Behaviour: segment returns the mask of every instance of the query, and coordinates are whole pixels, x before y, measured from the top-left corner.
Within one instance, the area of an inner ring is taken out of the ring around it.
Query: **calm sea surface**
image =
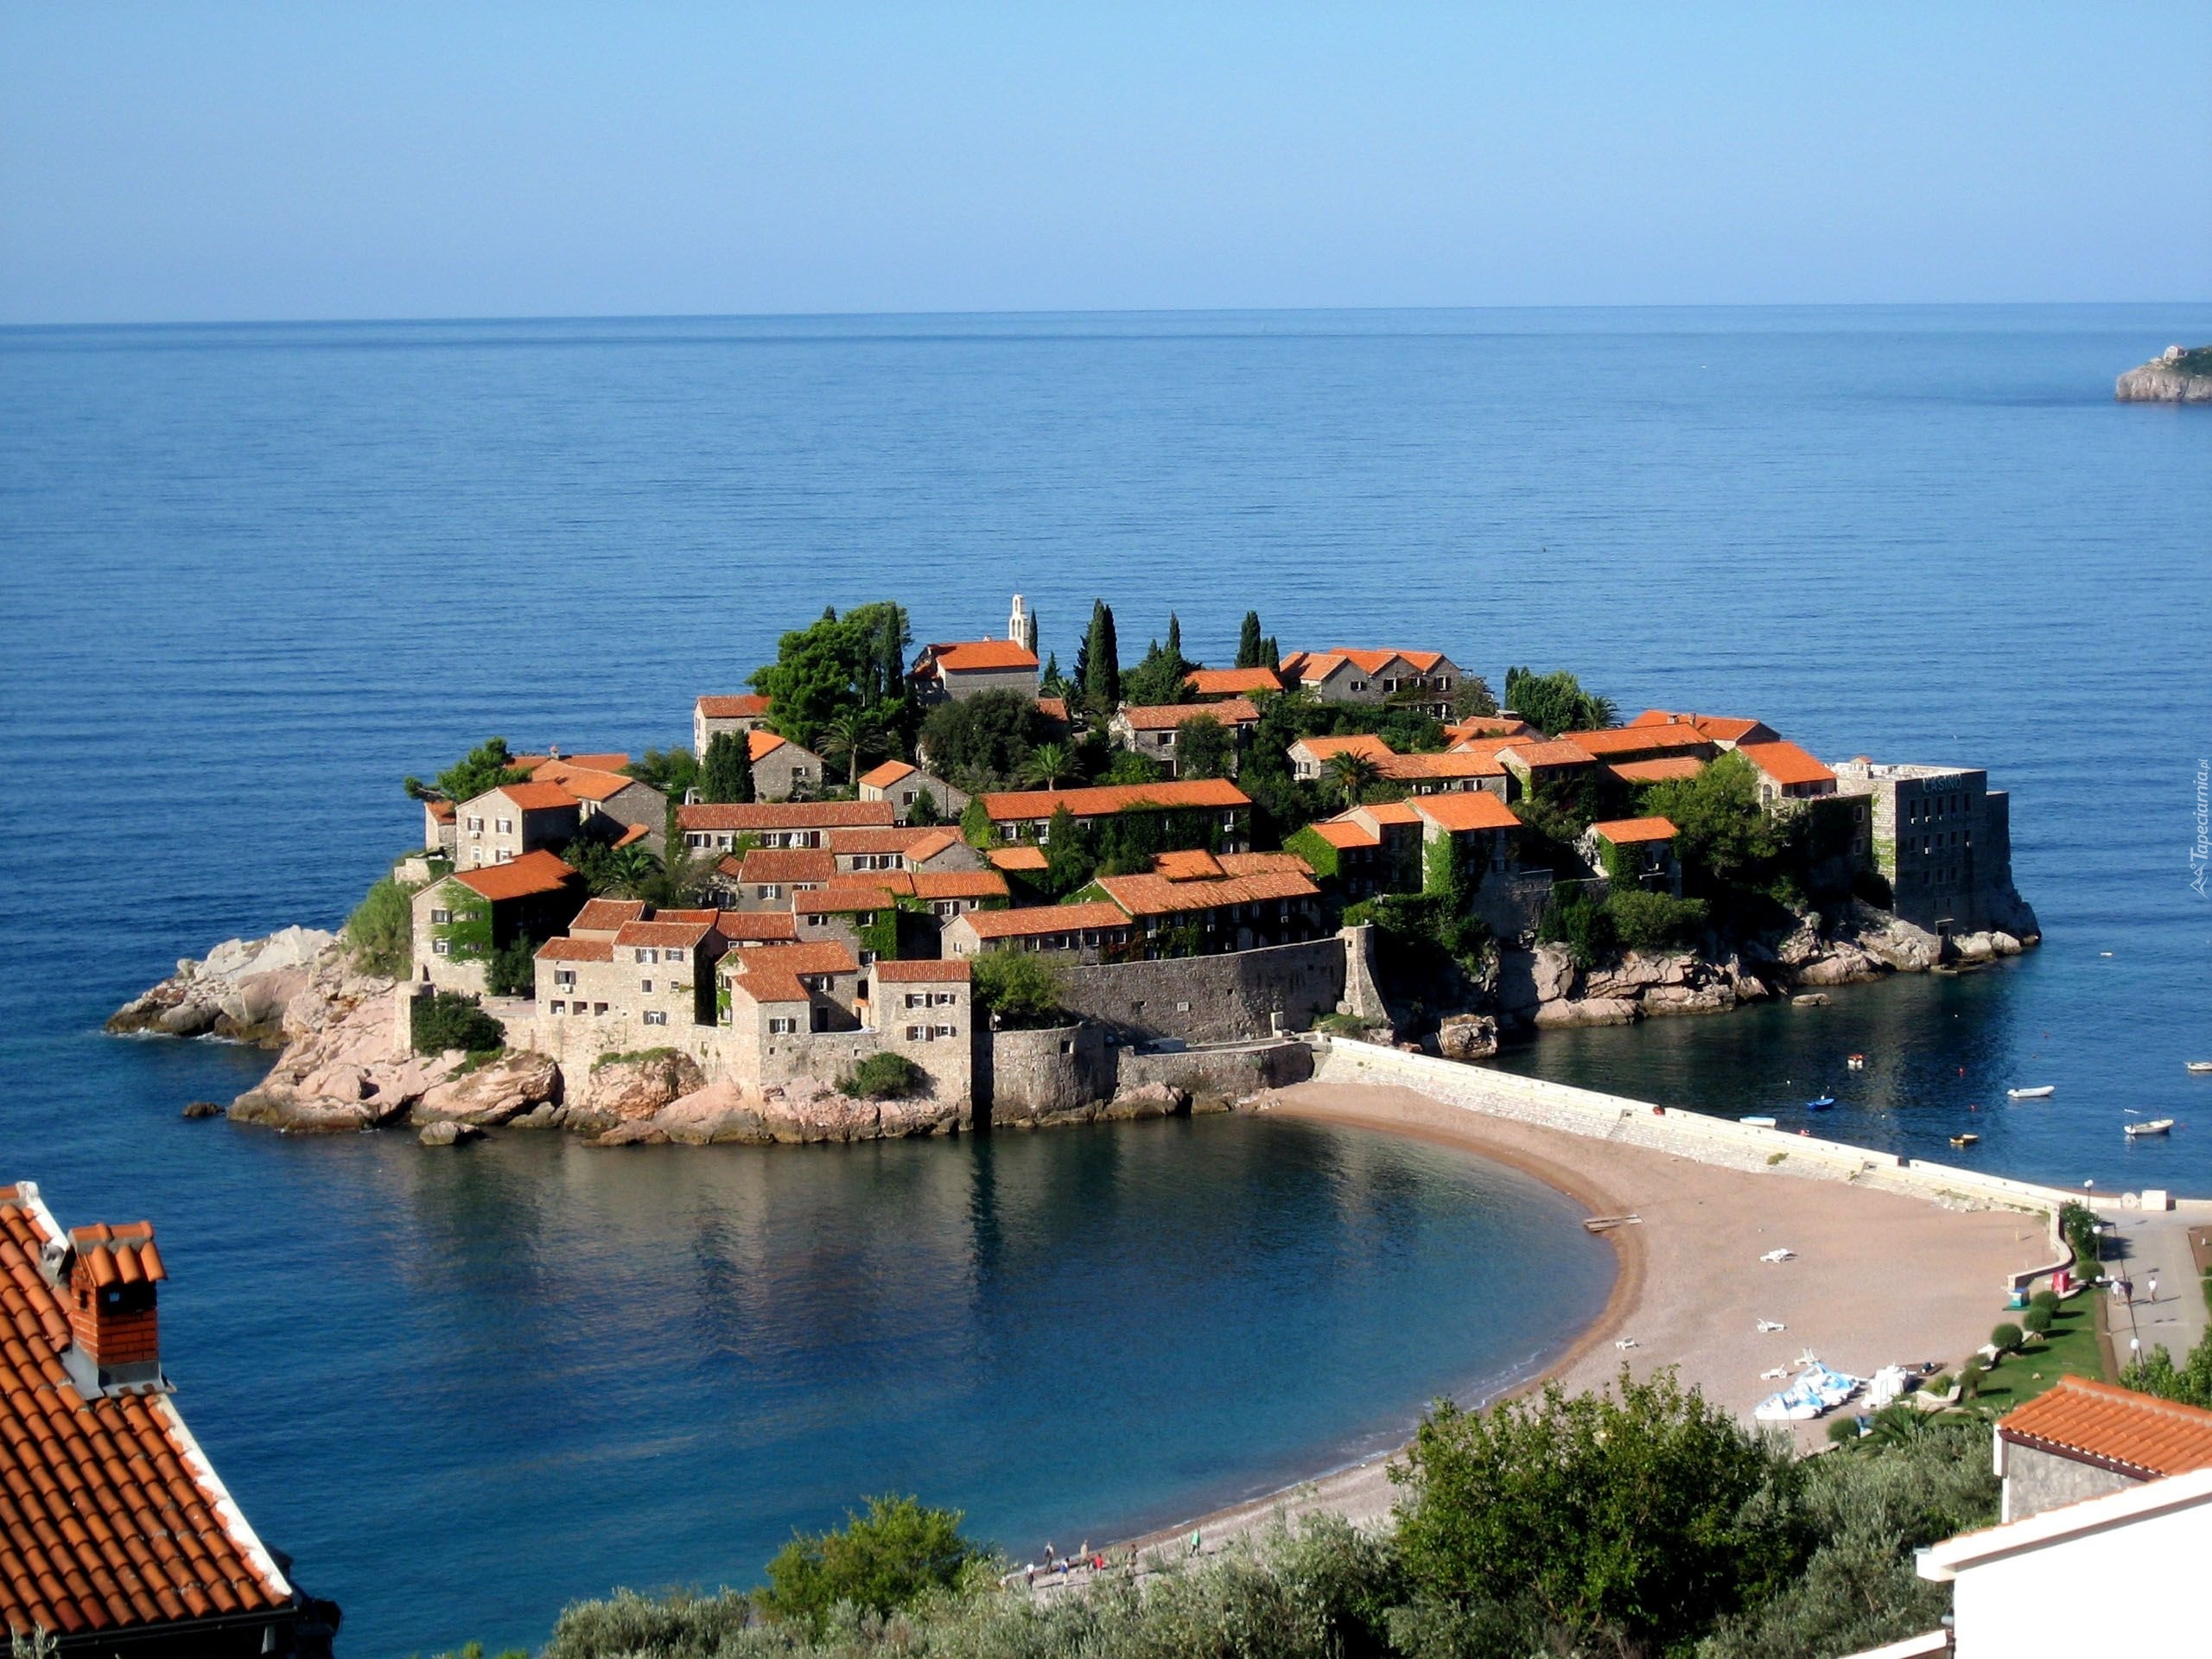
[[[924,639],[996,631],[1019,588],[1065,663],[1094,594],[1110,599],[1133,657],[1176,609],[1193,653],[1226,661],[1248,606],[1286,643],[1435,645],[1498,683],[1508,663],[1572,666],[1619,702],[1760,715],[1820,753],[1985,764],[2012,796],[2017,875],[2047,928],[2039,953],[1982,975],[1841,991],[1832,1006],[1545,1038],[1508,1065],[1732,1114],[1838,1093],[1828,1133],[1935,1154],[1970,1126],[1976,1166],[2032,1178],[2212,1193],[2212,1085],[2181,1068],[2212,1053],[2212,906],[2190,883],[2212,721],[2212,411],[2113,404],[2112,376],[2171,342],[2212,340],[2212,305],[2177,308],[1621,311],[487,323],[0,331],[0,759],[12,830],[0,843],[0,1179],[37,1178],[65,1219],[154,1217],[172,1266],[164,1343],[192,1421],[257,1525],[348,1611],[348,1652],[540,1637],[563,1600],[618,1584],[749,1582],[786,1531],[887,1487],[955,1503],[1016,1554],[1171,1519],[1385,1441],[1434,1392],[1478,1393],[1527,1367],[1603,1301],[1610,1261],[1543,1188],[1440,1150],[1257,1119],[1146,1125],[958,1145],[601,1155],[530,1137],[434,1155],[398,1137],[299,1142],[175,1116],[250,1084],[264,1057],[220,1046],[105,1039],[99,1018],[185,954],[296,920],[330,926],[420,823],[396,787],[486,734],[589,749],[683,743],[695,694],[738,689],[783,630],[830,606],[899,596]],[[2178,1117],[2170,1142],[2125,1145],[2127,1109]],[[2006,1084],[2048,1082],[2055,1100],[2006,1107]]]

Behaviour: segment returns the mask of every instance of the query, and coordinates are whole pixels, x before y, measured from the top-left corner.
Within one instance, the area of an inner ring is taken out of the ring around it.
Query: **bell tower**
[[[1007,639],[1011,642],[1027,646],[1028,642],[1028,620],[1023,595],[1016,592],[1012,597],[1012,603]]]

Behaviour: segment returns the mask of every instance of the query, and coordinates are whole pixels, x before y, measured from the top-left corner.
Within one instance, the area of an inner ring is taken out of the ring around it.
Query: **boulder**
[[[1645,1018],[1724,1012],[1734,1007],[1737,999],[1732,982],[1699,985],[1660,985],[1647,991],[1640,1002],[1640,1010]]]
[[[758,1103],[749,1100],[737,1084],[723,1081],[703,1086],[669,1103],[653,1115],[651,1122],[671,1141],[702,1146],[717,1141],[762,1141],[769,1139]]]
[[[433,1147],[448,1147],[460,1145],[484,1138],[485,1130],[474,1125],[448,1120],[424,1125],[417,1137],[420,1144]]]
[[[527,1051],[506,1052],[479,1069],[429,1087],[413,1104],[413,1116],[421,1122],[448,1120],[480,1125],[501,1125],[541,1104],[561,1099],[562,1073],[550,1057]]]
[[[629,1145],[664,1145],[669,1143],[670,1136],[648,1121],[632,1121],[618,1124],[589,1140],[584,1144],[596,1147],[611,1147]]]
[[[1885,966],[1867,951],[1849,942],[1839,941],[1825,954],[1797,965],[1795,976],[1800,983],[1819,986],[1832,986],[1866,981],[1880,976]]]
[[[186,1120],[198,1120],[219,1117],[224,1115],[225,1108],[218,1103],[201,1100],[188,1103],[181,1111],[180,1116]]]
[[[645,1055],[606,1060],[594,1065],[569,1099],[572,1116],[581,1123],[595,1122],[604,1127],[651,1117],[672,1103],[702,1089],[706,1080],[696,1062],[673,1049]]]
[[[1100,1116],[1111,1122],[1174,1116],[1188,1111],[1191,1097],[1185,1090],[1171,1084],[1155,1082],[1122,1089],[1108,1103]]]
[[[1437,1037],[1438,1051],[1444,1058],[1467,1062],[1495,1057],[1499,1048],[1498,1025],[1496,1017],[1486,1014],[1459,1014],[1448,1017],[1440,1023]]]
[[[1541,945],[1533,954],[1531,976],[1538,1001],[1548,1002],[1564,999],[1570,995],[1575,984],[1576,969],[1572,957],[1564,947],[1555,944]]]
[[[1830,1005],[1831,1000],[1825,993],[1813,992],[1798,994],[1791,999],[1791,1007],[1808,1008],[1823,1007]]]
[[[218,945],[202,960],[180,959],[173,975],[117,1011],[106,1024],[117,1032],[154,1031],[179,1037],[213,1034],[274,1046],[283,1039],[283,1021],[289,1003],[321,977],[341,978],[346,968],[336,935],[294,926],[257,940],[231,939]]]
[[[1772,988],[1759,976],[1749,974],[1739,974],[1732,980],[1732,988],[1738,1002],[1765,1000],[1774,995]]]
[[[2023,941],[2011,933],[1999,930],[1994,930],[1989,935],[1993,953],[1999,957],[2012,957],[2023,954],[2024,948]]]
[[[1639,1007],[1635,1001],[1616,997],[1592,997],[1547,1003],[1537,1011],[1535,1023],[1541,1028],[1629,1025],[1637,1020]]]

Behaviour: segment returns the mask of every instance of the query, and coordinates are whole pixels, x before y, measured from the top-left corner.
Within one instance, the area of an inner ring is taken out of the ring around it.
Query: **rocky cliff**
[[[2115,398],[2121,401],[2152,401],[2181,403],[2212,403],[2212,346],[2187,351],[2175,346],[2159,358],[2120,374],[2115,383]]]
[[[105,1022],[110,1031],[126,1033],[145,1032],[186,1037],[210,1035],[274,1047],[285,1042],[283,1020],[289,1002],[312,986],[334,952],[335,937],[328,932],[293,926],[258,940],[232,939],[213,949],[205,959],[180,959],[175,972],[120,1009]]]

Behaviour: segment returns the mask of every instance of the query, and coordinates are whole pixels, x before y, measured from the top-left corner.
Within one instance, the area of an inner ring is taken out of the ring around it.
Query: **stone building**
[[[934,805],[938,819],[957,821],[970,798],[945,780],[903,760],[886,760],[859,777],[857,791],[860,800],[890,802],[898,823],[906,823],[925,793]]]
[[[1495,757],[1509,776],[1508,800],[1521,799],[1532,789],[1570,782],[1596,769],[1598,760],[1579,744],[1561,739],[1549,740],[1519,738],[1497,749]]]
[[[1744,743],[1762,743],[1777,741],[1779,734],[1763,721],[1750,718],[1718,716],[1654,709],[1647,709],[1628,723],[1628,729],[1674,727],[1692,730],[1722,751],[1731,750]]]
[[[1614,765],[1679,757],[1708,760],[1720,752],[1717,742],[1688,724],[1661,724],[1643,727],[1619,727],[1564,733],[1562,740],[1573,743],[1603,764]]]
[[[1072,904],[967,912],[948,921],[942,932],[943,949],[950,958],[970,957],[991,950],[1047,954],[1070,961],[1093,962],[1128,958],[1136,933],[1128,916],[1118,906],[1102,900]]]
[[[1454,697],[1465,675],[1450,659],[1440,652],[1338,648],[1325,652],[1298,652],[1285,658],[1280,666],[1281,677],[1287,684],[1301,687],[1322,702],[1388,703],[1411,708],[1441,720],[1451,718]]]
[[[424,849],[430,853],[442,855],[449,860],[454,856],[457,831],[457,810],[454,803],[442,798],[430,798],[423,800],[424,817]]]
[[[684,804],[675,809],[677,825],[686,846],[696,852],[733,851],[741,838],[760,847],[824,847],[831,830],[861,827],[890,827],[894,820],[890,804],[881,801],[811,801],[806,802]]]
[[[1039,659],[1025,645],[1006,640],[982,640],[933,643],[924,647],[910,675],[918,698],[926,704],[963,699],[987,690],[1007,690],[1033,702],[1038,696]]]
[[[1760,800],[1772,810],[1784,810],[1791,804],[1834,795],[1839,788],[1835,773],[1799,746],[1783,739],[1771,741],[1738,742],[1733,750],[1751,764],[1757,775]]]
[[[823,757],[766,728],[754,728],[747,735],[755,796],[761,802],[777,802],[809,798],[821,792],[827,776]]]
[[[695,757],[702,762],[710,740],[718,734],[750,732],[759,725],[769,714],[769,699],[764,696],[748,694],[737,696],[703,696],[696,699],[693,722],[693,747]]]
[[[717,865],[716,897],[740,911],[791,910],[795,895],[829,886],[838,875],[836,859],[828,848],[761,848],[752,849],[741,858],[727,857]]]
[[[729,947],[714,912],[665,912],[625,919],[608,934],[593,926],[549,940],[537,950],[534,1011],[541,1030],[585,1020],[598,1053],[628,1052],[667,1044],[695,1026],[715,1023],[715,965]],[[579,916],[579,922],[607,919]]]
[[[1252,855],[1276,862],[1254,870],[1235,862],[1236,855],[1169,863],[1166,873],[1101,877],[1092,887],[1127,916],[1133,928],[1134,954],[1147,959],[1219,954],[1308,941],[1329,931],[1322,917],[1319,888],[1294,855]]]
[[[521,938],[544,938],[562,932],[585,899],[575,870],[548,851],[534,850],[501,863],[456,871],[417,890],[410,898],[412,957],[416,980],[438,989],[481,995],[487,989],[485,968],[490,956]]]
[[[1225,779],[1191,779],[1150,784],[990,793],[980,798],[995,835],[1004,842],[1046,841],[1052,817],[1065,806],[1078,824],[1090,825],[1126,812],[1182,813],[1207,820],[1207,831],[1222,850],[1240,851],[1249,844],[1250,798]]]
[[[973,1103],[978,1032],[973,1003],[971,965],[965,960],[921,960],[875,963],[870,976],[869,1013],[880,1051],[903,1054],[925,1073],[930,1095],[941,1101]]]
[[[1117,747],[1156,760],[1171,778],[1178,774],[1176,745],[1181,723],[1194,718],[1211,718],[1227,728],[1235,746],[1230,760],[1248,745],[1259,721],[1259,711],[1248,699],[1235,697],[1212,702],[1148,706],[1123,704],[1109,721],[1109,736]]]
[[[2006,1522],[2175,1474],[2212,1467],[2212,1411],[2068,1375],[2054,1387],[1999,1419],[1995,1428],[1995,1468],[2003,1484],[2002,1519]]]
[[[2009,794],[1988,790],[1985,769],[1878,764],[1862,755],[1840,766],[1833,775],[1836,790],[1866,805],[1864,839],[1854,848],[1890,887],[1891,908],[1901,918],[1939,935],[1999,930],[2021,935],[2037,931],[2035,918],[2015,887],[2010,864]]]
[[[1506,772],[1493,747],[1479,744],[1444,753],[1401,754],[1376,734],[1306,737],[1293,743],[1286,752],[1294,777],[1307,782],[1325,779],[1337,756],[1351,753],[1370,764],[1379,781],[1402,786],[1410,796],[1485,790],[1503,799],[1506,790]]]
[[[538,769],[532,781],[555,784],[577,801],[577,837],[604,840],[613,845],[641,844],[656,857],[664,857],[668,806],[667,796],[650,785],[620,773],[577,767],[563,763],[551,763]]]
[[[1423,852],[1423,879],[1426,882],[1427,851],[1434,845],[1449,842],[1458,858],[1459,869],[1474,878],[1514,868],[1520,820],[1497,797],[1484,790],[1414,798],[1408,804],[1419,819]]]
[[[581,820],[580,802],[562,785],[534,781],[498,786],[459,804],[453,856],[456,866],[473,868],[502,863],[536,849],[556,849],[575,837]]]
[[[1320,878],[1331,881],[1339,898],[1351,902],[1385,893],[1417,891],[1421,880],[1426,821],[1409,802],[1363,804],[1308,825],[1288,839],[1286,849],[1300,853]]]

